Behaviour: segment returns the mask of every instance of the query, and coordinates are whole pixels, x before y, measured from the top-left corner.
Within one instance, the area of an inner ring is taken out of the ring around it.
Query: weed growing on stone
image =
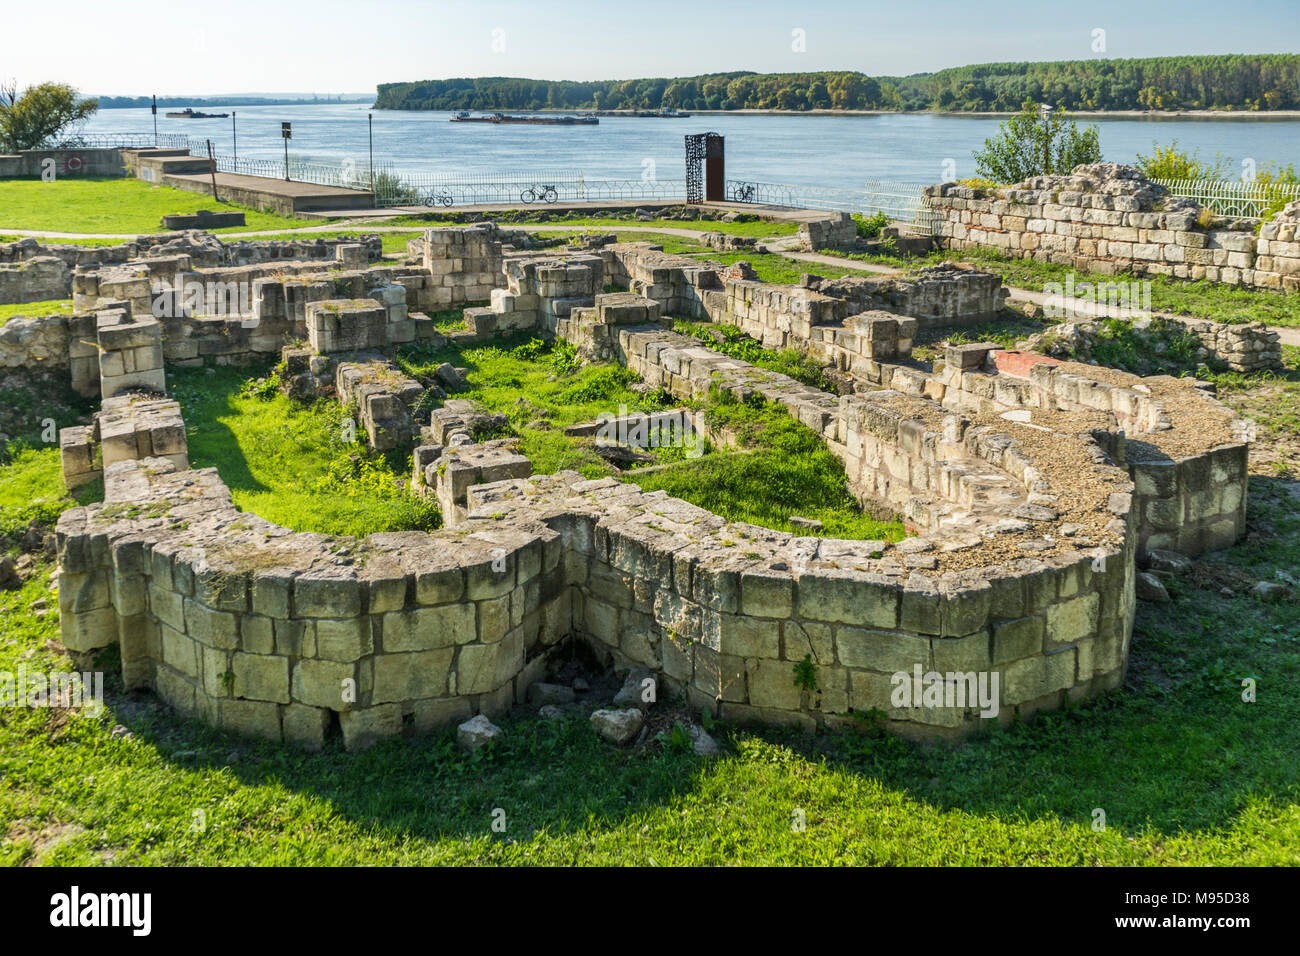
[[[762,368],[789,376],[805,384],[824,391],[833,392],[835,387],[827,380],[823,366],[807,354],[795,348],[779,350],[768,349],[735,326],[716,324],[678,319],[674,321],[673,331],[695,337],[712,349]]]

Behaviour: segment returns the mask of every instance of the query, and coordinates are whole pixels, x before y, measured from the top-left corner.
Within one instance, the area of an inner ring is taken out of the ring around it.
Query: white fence
[[[1279,183],[1275,184],[1255,181],[1199,180],[1179,179],[1175,180],[1158,179],[1153,181],[1166,187],[1175,195],[1190,198],[1220,215],[1245,218],[1261,217],[1265,210],[1279,199],[1290,201],[1300,199],[1300,184]]]

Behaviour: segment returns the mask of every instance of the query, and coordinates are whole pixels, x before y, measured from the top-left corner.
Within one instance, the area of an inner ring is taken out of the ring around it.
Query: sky
[[[378,83],[466,76],[501,76],[585,80],[687,75],[738,70],[781,72],[850,69],[876,75],[901,75],[985,62],[1236,53],[1300,53],[1300,0],[1142,2],[1102,0],[1085,4],[1050,0],[970,3],[829,0],[722,2],[703,0],[535,0],[531,2],[438,2],[407,0],[166,0],[159,2],[84,0],[0,0],[0,82],[66,82],[91,95],[192,95],[258,92],[369,93]]]

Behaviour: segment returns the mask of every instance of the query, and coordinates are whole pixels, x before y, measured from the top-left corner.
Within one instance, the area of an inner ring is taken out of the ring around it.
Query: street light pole
[[[1043,146],[1044,174],[1047,175],[1051,173],[1050,162],[1050,126],[1049,119],[1051,112],[1051,107],[1046,103],[1041,103],[1040,108],[1041,116],[1044,126],[1043,136],[1044,140]]]
[[[369,156],[370,184],[372,195],[372,201],[374,200],[375,180],[374,175],[373,152],[373,113],[368,113],[369,149]]]
[[[236,116],[236,111],[232,110],[231,116],[232,120],[232,132],[233,158],[237,164],[237,139]]]

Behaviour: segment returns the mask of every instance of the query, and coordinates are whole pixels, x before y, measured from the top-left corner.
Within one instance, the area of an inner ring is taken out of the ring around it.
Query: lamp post
[[[288,121],[282,121],[282,137],[284,141],[284,160],[285,180],[290,181],[289,171],[288,148],[288,142],[291,138],[291,123]]]
[[[232,120],[232,147],[234,160],[237,164],[237,139],[236,116],[236,111],[232,110],[231,116]]]
[[[1051,174],[1050,157],[1050,147],[1051,141],[1049,120],[1052,110],[1049,104],[1045,103],[1040,103],[1040,115],[1044,124],[1043,143],[1044,175]]]

